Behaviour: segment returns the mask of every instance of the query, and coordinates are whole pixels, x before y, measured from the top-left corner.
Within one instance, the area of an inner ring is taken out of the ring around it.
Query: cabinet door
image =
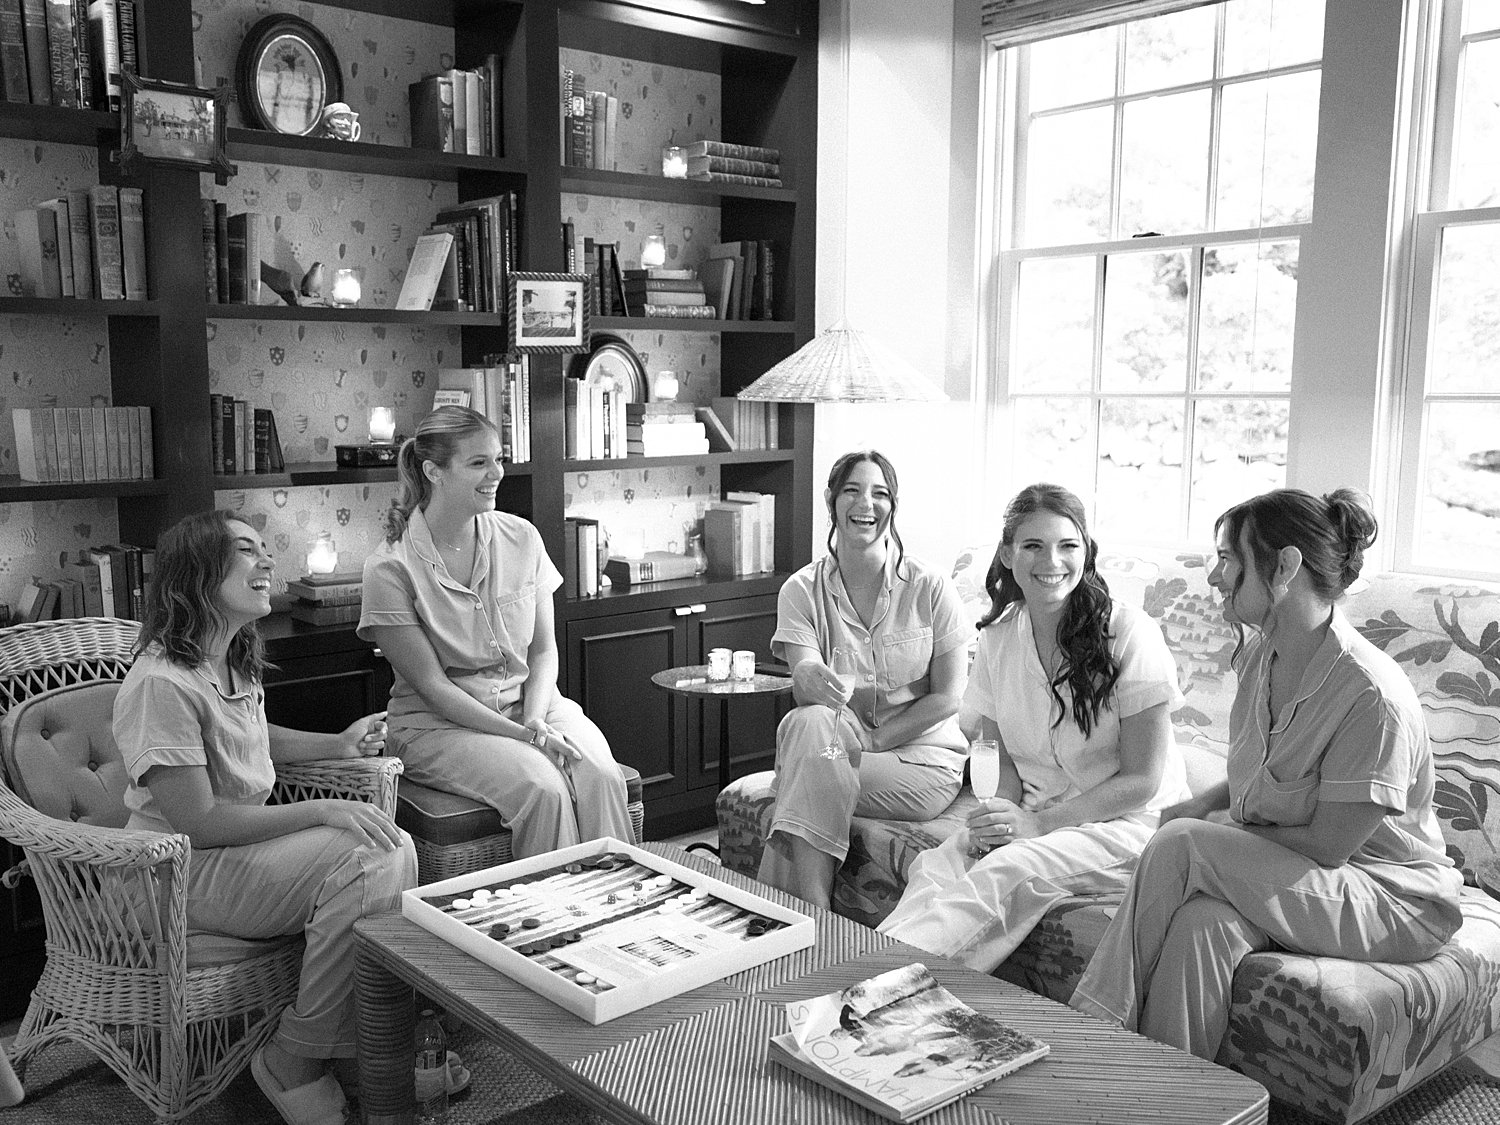
[[[711,648],[754,651],[758,662],[771,661],[770,644],[776,625],[777,596],[764,596],[709,603],[704,611],[685,618],[691,639],[689,663],[704,663]],[[731,702],[728,729],[733,777],[774,766],[776,726],[791,704],[789,694],[738,699]],[[688,717],[693,753],[689,783],[692,788],[709,787],[717,791],[720,728],[718,704],[694,701],[688,702]]]
[[[656,671],[691,663],[684,618],[669,608],[570,621],[566,624],[567,691],[606,736],[616,760],[634,766],[642,775],[647,816],[677,806],[690,784],[686,710],[681,700],[653,684],[650,677]]]
[[[391,679],[389,667],[373,648],[356,641],[358,648],[308,657],[294,657],[277,660],[278,670],[268,675],[265,684],[267,720],[278,725],[296,729],[324,732],[340,731],[361,716],[385,709],[388,703]]]

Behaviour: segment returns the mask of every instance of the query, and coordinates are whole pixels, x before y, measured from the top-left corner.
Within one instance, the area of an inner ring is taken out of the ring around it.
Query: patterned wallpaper
[[[274,408],[288,461],[333,461],[335,444],[365,441],[370,405],[394,405],[398,432],[407,432],[430,406],[437,367],[459,363],[460,343],[457,329],[355,324],[307,324],[211,319],[206,326],[212,389]],[[393,306],[412,246],[436,209],[457,198],[452,184],[241,162],[238,174],[222,187],[203,177],[203,194],[263,215],[264,258],[298,277],[316,261],[363,269],[366,305]],[[233,82],[235,58],[247,28],[267,14],[284,11],[307,19],[325,33],[341,63],[345,100],[359,113],[365,142],[408,144],[407,84],[453,63],[452,31],[405,19],[282,0],[198,0],[193,9],[197,69],[203,85]],[[0,472],[15,472],[10,407],[108,403],[108,329],[103,318],[0,317]],[[620,97],[620,170],[657,172],[662,143],[719,136],[719,83],[716,75],[567,50],[561,62],[583,72],[585,85]],[[303,571],[308,540],[327,530],[337,542],[340,569],[355,570],[381,538],[380,520],[396,486],[334,486],[218,491],[214,500],[260,529],[278,558],[277,591]],[[567,474],[567,511],[600,517],[623,545],[645,549],[682,549],[684,527],[718,491],[717,471],[690,467]],[[86,500],[0,506],[0,602],[13,606],[28,575],[54,573],[62,554],[119,537],[114,501]],[[562,202],[581,235],[621,242],[624,265],[634,265],[644,233],[665,232],[670,265],[699,265],[719,235],[716,208],[577,195]],[[13,213],[42,199],[99,182],[93,148],[0,139],[0,270],[13,294],[19,281]],[[707,403],[718,391],[719,338],[715,333],[625,331],[651,374],[671,368],[681,381],[680,397]],[[229,124],[242,123],[231,105]]]

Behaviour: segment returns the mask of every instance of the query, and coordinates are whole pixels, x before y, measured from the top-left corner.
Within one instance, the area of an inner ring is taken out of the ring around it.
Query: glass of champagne
[[[830,655],[828,667],[846,694],[845,698],[846,702],[852,695],[856,682],[858,668],[854,651],[844,647],[835,647]],[[835,711],[835,721],[834,730],[829,742],[821,751],[822,756],[830,760],[837,760],[848,756],[841,744],[838,735],[838,724],[842,717],[842,707]]]
[[[997,739],[980,738],[971,742],[969,750],[969,770],[971,786],[975,796],[985,803],[997,794],[999,781],[999,743]],[[976,858],[985,854],[988,849],[972,841],[969,846],[969,855]]]

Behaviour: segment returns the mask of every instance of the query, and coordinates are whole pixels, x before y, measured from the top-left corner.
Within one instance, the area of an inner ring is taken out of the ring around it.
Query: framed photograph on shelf
[[[134,174],[144,161],[214,173],[220,184],[238,171],[225,154],[225,109],[229,96],[229,88],[205,89],[187,84],[144,78],[127,69],[122,72],[120,164],[127,173]]]
[[[324,111],[330,104],[343,102],[343,80],[338,58],[323,33],[305,18],[275,13],[260,20],[249,29],[241,45],[236,64],[236,85],[241,110],[249,126],[294,135],[309,135],[319,128]]]
[[[576,353],[588,350],[589,334],[588,275],[518,272],[510,274],[508,283],[507,310],[511,350],[517,353],[546,354]]]

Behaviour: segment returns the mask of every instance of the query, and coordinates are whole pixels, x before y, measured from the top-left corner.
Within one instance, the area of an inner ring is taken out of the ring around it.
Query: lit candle
[[[356,307],[361,299],[361,284],[358,270],[351,268],[340,268],[335,273],[332,287],[329,298],[333,305],[340,307]]]
[[[310,542],[306,560],[307,571],[311,574],[332,574],[337,568],[337,554],[334,541],[329,533],[325,532]]]
[[[687,179],[687,164],[685,155],[681,147],[672,145],[662,147],[662,168],[664,178]]]
[[[394,436],[394,410],[389,407],[371,407],[369,420],[370,440],[373,444],[390,444]]]
[[[666,249],[663,234],[651,234],[646,236],[642,246],[640,259],[642,268],[650,269],[663,266],[666,259]]]

